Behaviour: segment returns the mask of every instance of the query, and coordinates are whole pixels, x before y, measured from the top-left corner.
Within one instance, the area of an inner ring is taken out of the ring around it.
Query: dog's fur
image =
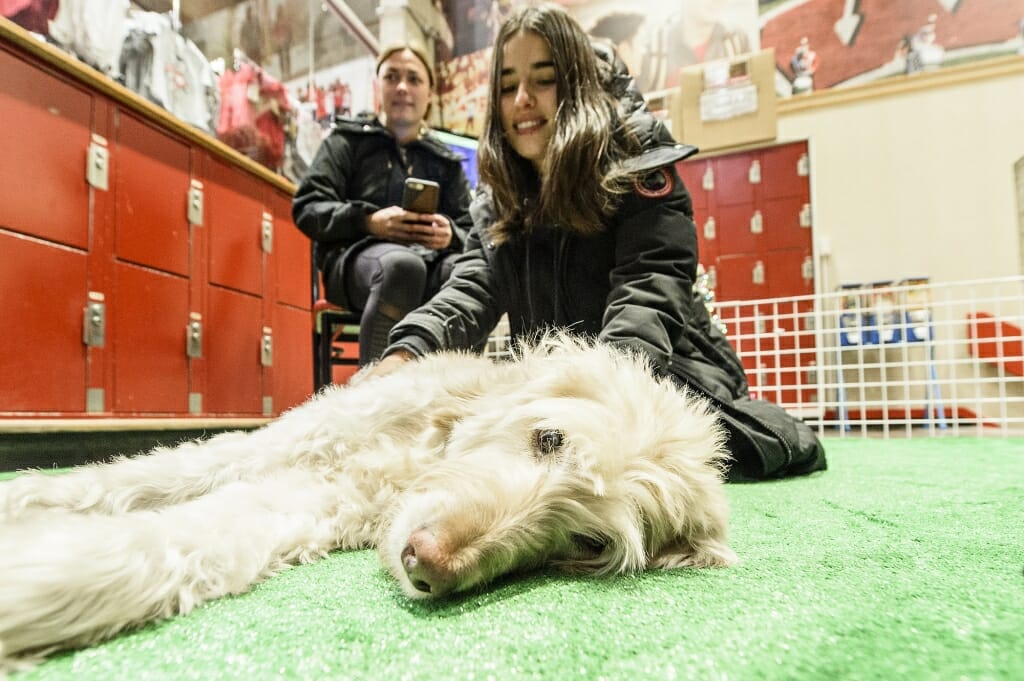
[[[628,574],[650,568],[724,566],[736,560],[726,543],[728,510],[722,483],[723,433],[708,406],[664,380],[655,379],[642,359],[563,336],[548,338],[506,363],[459,353],[441,353],[409,364],[394,373],[327,390],[257,431],[228,433],[62,474],[28,473],[0,485],[0,667],[60,648],[87,645],[144,622],[184,613],[211,599],[242,592],[287,565],[315,561],[332,550],[377,547],[383,563],[411,598],[436,597],[477,587],[502,574],[552,564],[595,575]]]

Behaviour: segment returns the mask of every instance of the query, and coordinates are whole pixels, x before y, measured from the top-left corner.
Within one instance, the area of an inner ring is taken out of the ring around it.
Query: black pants
[[[387,345],[388,334],[396,323],[435,294],[450,276],[457,253],[449,253],[429,260],[417,250],[403,245],[387,242],[380,242],[369,245],[358,252],[346,268],[345,292],[351,307],[361,312],[359,350],[360,366],[376,360]]]

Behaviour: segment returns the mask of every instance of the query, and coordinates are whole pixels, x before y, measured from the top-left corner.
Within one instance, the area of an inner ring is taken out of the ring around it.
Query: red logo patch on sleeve
[[[674,181],[671,173],[665,167],[651,172],[641,177],[637,177],[634,181],[634,189],[640,195],[646,198],[661,198],[671,193],[674,187]]]

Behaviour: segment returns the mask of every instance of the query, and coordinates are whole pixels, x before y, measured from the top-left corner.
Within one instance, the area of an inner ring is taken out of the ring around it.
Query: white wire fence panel
[[[512,354],[510,347],[510,331],[507,316],[503,315],[494,329],[491,333],[484,351],[485,356],[497,359],[510,359]]]
[[[822,435],[904,437],[947,435],[1024,435],[1024,277],[932,284],[923,280],[894,286],[848,287],[833,293],[761,300],[713,302],[719,319],[746,369],[752,397],[773,401],[804,420]],[[497,358],[510,357],[508,322],[504,317],[491,335],[484,354]]]
[[[1021,330],[1024,325],[1024,276],[935,284],[921,280],[899,285],[846,287],[834,293],[764,300],[715,302],[716,312],[747,370],[752,396],[774,401],[816,428],[820,434],[912,437],[970,433],[978,436],[1024,434],[1024,357]]]

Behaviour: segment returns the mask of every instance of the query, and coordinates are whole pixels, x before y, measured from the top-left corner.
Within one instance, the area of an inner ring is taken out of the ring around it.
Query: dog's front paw
[[[738,557],[726,544],[715,541],[705,541],[692,544],[683,544],[665,548],[650,560],[649,568],[656,569],[727,567],[738,563]]]

